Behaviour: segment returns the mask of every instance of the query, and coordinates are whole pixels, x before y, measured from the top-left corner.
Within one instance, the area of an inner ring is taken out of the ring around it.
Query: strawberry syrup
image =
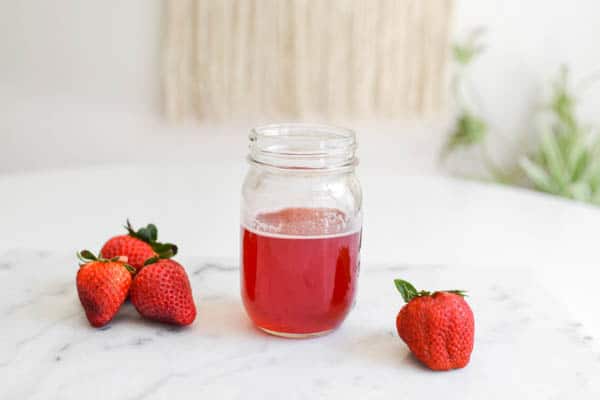
[[[333,209],[288,208],[276,212],[260,214],[256,219],[256,229],[242,228],[242,277],[241,288],[244,304],[250,317],[258,327],[275,333],[292,334],[310,334],[323,333],[336,328],[344,319],[353,304],[359,267],[359,258],[361,235],[360,231],[347,231],[343,212]]]

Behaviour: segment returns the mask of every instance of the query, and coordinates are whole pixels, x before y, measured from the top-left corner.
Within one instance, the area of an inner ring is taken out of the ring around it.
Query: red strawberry
[[[79,298],[90,324],[95,327],[100,327],[108,323],[115,315],[126,298],[132,282],[132,274],[135,270],[127,264],[125,259],[109,259],[97,258],[90,252],[85,250],[77,255],[83,263],[78,271],[76,280]]]
[[[175,261],[166,259],[158,260],[154,259],[155,263],[151,263],[139,271],[132,284],[130,295],[131,301],[139,313],[146,318],[177,325],[189,325],[195,320],[196,310],[188,277],[183,267]]]
[[[127,256],[129,264],[137,270],[143,267],[145,261],[153,257],[158,256],[161,258],[169,258],[174,256],[177,252],[177,246],[169,243],[164,244],[157,242],[157,229],[155,225],[150,224],[145,227],[135,231],[128,220],[125,227],[128,231],[128,235],[122,235],[111,238],[105,243],[100,252],[101,256],[108,259],[119,256]]]
[[[447,370],[465,367],[469,361],[474,342],[474,317],[471,309],[464,299],[465,292],[460,290],[434,292],[418,291],[409,283],[399,279],[394,281],[398,290],[408,304],[401,309],[397,316],[396,322],[398,333],[414,355],[422,362],[432,370]]]

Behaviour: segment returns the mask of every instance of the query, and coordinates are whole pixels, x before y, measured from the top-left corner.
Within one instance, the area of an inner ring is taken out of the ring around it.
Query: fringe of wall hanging
[[[191,115],[203,120],[221,120],[229,118],[302,118],[318,116],[333,118],[365,118],[380,117],[394,119],[429,115],[443,110],[447,99],[445,78],[449,55],[449,40],[453,0],[166,0],[166,30],[163,53],[163,85],[165,113],[172,119],[181,119]]]

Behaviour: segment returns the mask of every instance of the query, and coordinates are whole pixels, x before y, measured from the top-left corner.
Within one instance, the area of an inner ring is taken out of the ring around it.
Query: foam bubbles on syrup
[[[337,209],[329,208],[288,208],[277,211],[258,214],[254,220],[251,229],[258,232],[281,235],[304,236],[313,236],[334,235],[348,232],[350,224],[350,222],[345,213]]]

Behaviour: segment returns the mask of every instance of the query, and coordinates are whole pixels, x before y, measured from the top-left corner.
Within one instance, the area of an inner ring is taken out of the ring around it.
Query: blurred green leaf
[[[576,101],[573,95],[570,93],[568,75],[568,67],[562,66],[557,79],[554,84],[554,92],[551,103],[551,108],[557,117],[559,121],[570,127],[575,127],[575,107]]]
[[[589,158],[589,154],[586,150],[585,146],[581,142],[576,142],[569,156],[568,163],[568,169],[572,172],[570,178],[571,181],[577,181],[582,178],[584,173],[588,166]]]
[[[529,178],[538,189],[547,192],[551,192],[555,191],[551,177],[550,177],[542,167],[536,164],[530,160],[524,157],[520,164]]]
[[[554,181],[559,187],[563,186],[567,179],[565,165],[562,152],[556,136],[550,133],[542,134],[540,149],[540,153],[542,158],[545,163],[547,169]]]
[[[482,142],[486,135],[487,131],[487,126],[484,120],[465,111],[458,119],[457,123],[446,144],[446,150],[450,151],[459,146],[467,147]]]
[[[476,29],[462,42],[453,44],[453,56],[455,61],[460,65],[465,66],[471,63],[477,56],[483,52],[484,46],[480,44],[480,40],[484,33],[484,29]]]
[[[568,191],[568,196],[576,200],[581,201],[590,201],[592,197],[592,192],[590,186],[587,182],[575,182],[569,186]]]
[[[536,189],[575,200],[600,204],[600,145],[597,138],[593,137],[588,130],[582,129],[576,114],[576,100],[569,88],[568,69],[563,67],[554,83],[552,100],[548,108],[552,116],[550,129],[546,133],[542,134],[539,148],[532,156],[522,160],[520,164],[530,181]]]

